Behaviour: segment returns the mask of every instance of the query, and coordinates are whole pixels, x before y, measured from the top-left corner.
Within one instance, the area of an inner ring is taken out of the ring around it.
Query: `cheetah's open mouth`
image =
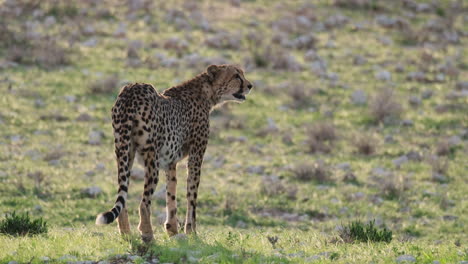
[[[246,100],[246,99],[245,95],[244,95],[240,93],[234,93],[233,96],[238,99],[241,100]]]

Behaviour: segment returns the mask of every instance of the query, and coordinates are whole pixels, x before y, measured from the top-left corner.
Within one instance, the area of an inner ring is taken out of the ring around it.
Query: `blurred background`
[[[225,104],[212,113],[211,135],[202,173],[199,200],[199,227],[229,226],[236,229],[281,228],[317,231],[326,237],[334,235],[341,223],[352,219],[375,220],[378,226],[389,225],[398,241],[429,240],[463,244],[466,240],[467,209],[468,63],[466,54],[468,27],[467,2],[443,0],[403,0],[387,1],[365,0],[270,1],[262,0],[199,1],[97,0],[70,1],[48,0],[0,0],[0,212],[15,210],[41,216],[56,226],[92,226],[97,213],[110,209],[117,189],[110,110],[121,86],[131,82],[150,82],[160,91],[193,77],[211,64],[239,64],[255,87],[244,104]],[[137,223],[137,207],[142,189],[143,170],[136,164],[132,174],[129,205],[132,223]],[[164,179],[158,187],[153,208],[155,223],[164,222]],[[179,219],[185,213],[185,161],[179,164]]]

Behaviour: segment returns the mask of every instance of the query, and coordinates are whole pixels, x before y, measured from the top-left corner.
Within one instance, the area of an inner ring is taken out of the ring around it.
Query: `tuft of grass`
[[[368,134],[362,134],[358,136],[357,136],[354,142],[354,145],[356,149],[357,153],[364,155],[371,155],[375,153],[376,151],[377,144],[376,139],[372,136]]]
[[[46,221],[41,218],[33,220],[30,218],[28,213],[22,214],[18,214],[14,211],[11,213],[7,213],[4,219],[0,223],[0,233],[7,234],[15,236],[21,236],[32,235],[43,234],[47,233],[48,229]]]
[[[119,77],[116,75],[111,75],[101,79],[100,79],[96,81],[89,86],[91,93],[96,94],[105,94],[115,92],[119,83]]]
[[[360,221],[354,221],[350,223],[341,229],[339,234],[343,241],[347,243],[362,242],[384,242],[389,243],[392,239],[392,231],[387,229],[385,226],[381,229],[377,228],[375,225],[375,219],[365,224]]]
[[[308,138],[306,142],[308,147],[309,152],[314,153],[318,152],[321,153],[327,153],[331,152],[332,148],[333,141],[337,140],[337,134],[335,130],[335,126],[331,123],[326,123],[325,122],[316,124],[310,129],[308,134]]]
[[[318,183],[326,183],[333,182],[332,173],[329,167],[323,162],[319,161],[313,164],[302,164],[298,165],[292,170],[294,177],[298,180],[306,182],[310,182],[310,181]]]
[[[399,118],[402,113],[402,107],[397,98],[393,89],[389,88],[383,88],[373,97],[369,106],[370,113],[373,119],[377,123],[388,123],[394,120]]]

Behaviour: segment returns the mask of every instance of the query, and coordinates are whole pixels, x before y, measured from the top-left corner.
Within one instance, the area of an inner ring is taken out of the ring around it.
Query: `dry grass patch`
[[[332,172],[330,167],[322,161],[317,161],[317,162],[310,164],[305,163],[295,166],[292,171],[294,178],[300,181],[309,182],[315,182],[321,184],[326,183],[330,183],[334,181]]]
[[[112,93],[116,91],[119,84],[119,79],[118,75],[114,74],[115,75],[110,75],[106,77],[99,79],[94,82],[90,84],[89,88],[92,94],[105,94]]]
[[[335,126],[331,123],[322,122],[314,125],[308,132],[308,138],[306,141],[307,146],[310,153],[330,153],[332,149],[333,145],[333,141],[337,140],[337,132],[336,134]]]
[[[356,149],[356,152],[363,155],[373,155],[376,151],[377,146],[377,142],[376,138],[372,134],[365,133],[361,134],[360,134],[353,138],[356,140],[353,143]]]
[[[370,113],[373,119],[377,123],[390,123],[395,120],[399,118],[402,113],[402,105],[397,101],[399,101],[396,95],[394,90],[390,88],[383,88],[373,97],[370,103],[369,107]]]

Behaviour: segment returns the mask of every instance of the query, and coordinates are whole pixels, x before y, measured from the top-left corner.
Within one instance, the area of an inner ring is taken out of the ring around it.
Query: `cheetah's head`
[[[236,66],[232,65],[212,65],[207,68],[207,73],[210,78],[212,82],[212,86],[214,94],[218,99],[218,103],[227,101],[231,101],[242,102],[246,100],[246,95],[249,93],[253,86],[244,76],[243,70]]]

